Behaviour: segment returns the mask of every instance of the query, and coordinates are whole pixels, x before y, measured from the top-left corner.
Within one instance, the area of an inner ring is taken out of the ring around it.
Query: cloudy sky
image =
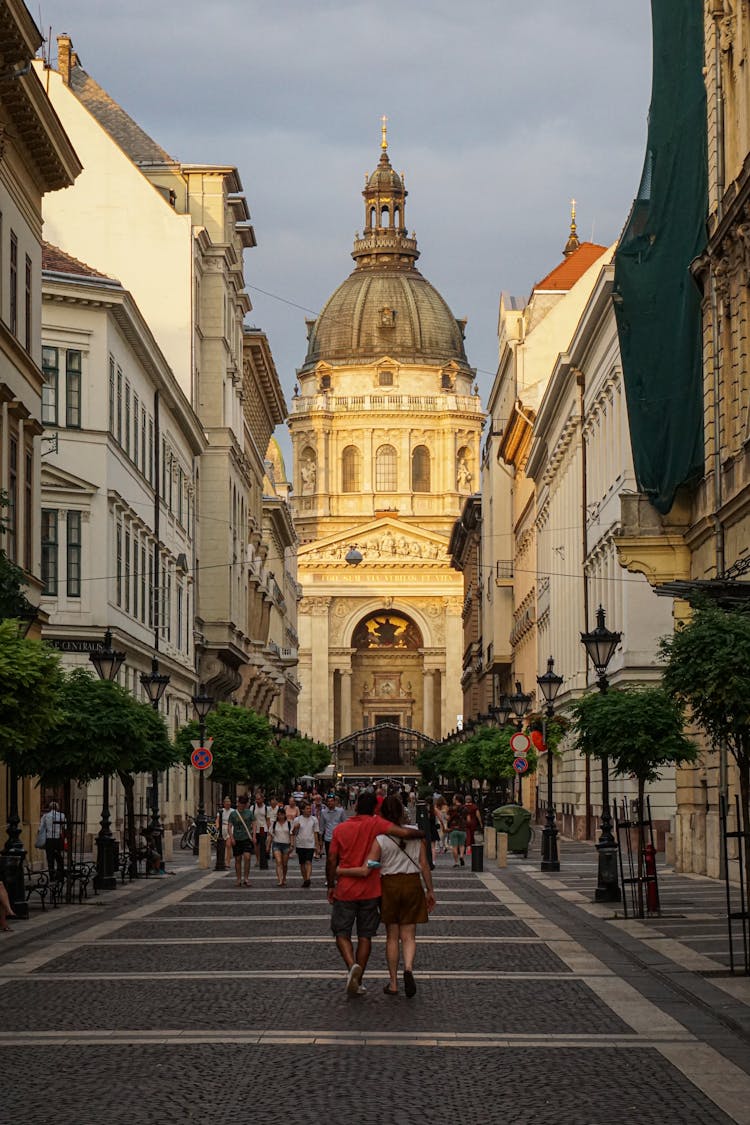
[[[648,0],[527,0],[523,5],[507,0],[382,0],[375,4],[349,0],[183,0],[178,5],[129,0],[116,4],[78,0],[29,0],[45,36],[52,27],[52,61],[56,59],[55,35],[68,31],[87,71],[171,154],[184,161],[238,165],[255,225],[259,248],[246,253],[246,275],[254,308],[249,320],[267,331],[287,396],[305,352],[304,309],[317,311],[351,269],[350,243],[363,224],[362,179],[379,159],[379,115],[388,114],[391,162],[407,174],[407,224],[419,238],[421,271],[441,291],[457,316],[468,317],[467,350],[486,394],[496,365],[496,306],[502,289],[522,296],[559,261],[567,235],[570,197],[578,199],[579,237],[607,244],[619,235],[640,177],[650,90],[650,6]]]

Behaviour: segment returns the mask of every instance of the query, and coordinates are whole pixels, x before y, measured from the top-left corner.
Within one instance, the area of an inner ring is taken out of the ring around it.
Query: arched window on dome
[[[359,449],[351,445],[344,448],[342,455],[342,493],[357,493],[361,491],[361,455]]]
[[[390,226],[390,208],[384,204],[381,208],[381,218],[380,225],[384,228]]]
[[[380,492],[392,492],[397,490],[397,456],[395,448],[390,445],[382,445],[376,450],[375,479],[375,491]]]
[[[370,228],[374,228],[376,225],[377,214],[376,209],[374,206],[370,208],[369,217],[369,224]]]
[[[411,474],[411,482],[412,492],[431,492],[431,465],[429,449],[424,444],[414,448],[412,453]]]
[[[394,209],[394,227],[398,229],[400,226],[400,209],[397,205]]]

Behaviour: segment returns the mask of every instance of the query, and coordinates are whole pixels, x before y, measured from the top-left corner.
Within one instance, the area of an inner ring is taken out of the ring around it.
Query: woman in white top
[[[223,806],[216,818],[216,827],[225,843],[225,863],[231,875],[232,865],[232,848],[229,818],[232,808],[231,798],[227,795],[223,800]]]
[[[365,876],[375,867],[379,866],[381,875],[381,919],[386,926],[386,957],[390,980],[383,990],[388,996],[398,995],[399,943],[403,954],[405,995],[410,998],[416,994],[416,984],[413,971],[416,948],[416,925],[425,922],[436,903],[424,839],[405,840],[378,834],[371,848],[366,865],[360,868],[338,868],[338,874],[348,876]],[[407,820],[403,804],[398,795],[389,795],[383,802],[380,812],[382,817],[394,824],[403,824]]]
[[[276,812],[276,819],[272,822],[268,838],[268,850],[273,852],[276,870],[277,882],[279,886],[287,886],[287,872],[292,839],[291,832],[291,827],[287,819],[286,812],[284,806],[279,806]]]

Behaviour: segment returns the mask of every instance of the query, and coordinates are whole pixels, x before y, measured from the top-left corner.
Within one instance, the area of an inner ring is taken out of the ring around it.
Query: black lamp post
[[[498,704],[491,704],[489,708],[490,715],[500,729],[504,728],[508,723],[510,715],[512,710],[508,694],[501,694]],[[488,793],[488,798],[485,810],[485,816],[487,820],[491,814],[492,795]],[[501,801],[507,800],[507,781],[503,779],[501,787]]]
[[[192,697],[192,702],[199,724],[199,737],[201,747],[205,742],[205,719],[215,703],[214,698],[206,694],[204,686],[200,685],[199,693]],[[200,836],[206,833],[207,827],[207,820],[205,808],[204,770],[199,770],[199,792],[198,809],[196,819],[196,830],[193,854],[198,856]]]
[[[557,842],[558,832],[553,801],[553,762],[551,749],[547,747],[546,754],[547,782],[547,798],[546,823],[542,835],[542,850],[541,871],[560,871],[560,866]],[[548,660],[546,673],[536,678],[545,701],[542,736],[545,746],[547,746],[547,720],[554,714],[554,703],[563,682],[563,677],[554,673],[554,661],[551,655]]]
[[[17,918],[22,919],[28,918],[28,905],[25,895],[24,866],[26,854],[21,837],[21,824],[18,801],[18,788],[19,778],[14,766],[8,766],[7,773],[8,817],[6,830],[7,836],[0,858],[0,873],[6,885],[12,908]],[[37,609],[21,594],[22,599],[13,616],[18,620],[18,634],[22,639],[27,636],[37,616]]]
[[[533,698],[531,694],[527,694],[522,691],[522,686],[520,681],[516,681],[515,685],[516,690],[508,699],[513,717],[517,722],[519,731],[522,729],[523,721],[531,706]],[[522,774],[518,773],[517,777],[518,783],[518,804],[523,805],[522,794]]]
[[[601,759],[602,769],[602,807],[600,840],[597,845],[598,855],[598,879],[594,901],[605,902],[618,902],[621,897],[618,875],[617,860],[618,845],[613,836],[609,794],[609,768],[608,755],[604,754]],[[581,640],[597,674],[597,686],[602,694],[608,690],[609,683],[606,672],[609,663],[622,638],[622,633],[608,630],[605,625],[605,612],[601,604],[596,613],[597,625],[591,632],[581,633]]]
[[[99,889],[115,889],[116,885],[115,867],[116,844],[112,836],[110,824],[109,791],[109,775],[105,772],[103,779],[101,826],[97,838],[97,874],[95,878],[95,886]],[[89,653],[89,659],[96,671],[99,678],[103,680],[114,681],[126,657],[126,652],[112,650],[112,631],[108,628],[105,632],[103,645]]]
[[[170,681],[170,676],[166,674],[160,674],[157,657],[152,657],[151,674],[141,673],[140,681],[147,694],[152,707],[158,712],[159,704]],[[151,780],[151,821],[149,827],[149,832],[152,841],[161,858],[160,867],[164,870],[162,829],[160,824],[159,811],[158,784],[158,771],[153,769]]]

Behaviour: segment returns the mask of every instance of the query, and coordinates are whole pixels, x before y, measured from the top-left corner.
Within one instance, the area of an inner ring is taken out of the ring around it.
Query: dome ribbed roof
[[[453,360],[468,368],[461,326],[440,294],[415,268],[405,269],[401,267],[391,269],[356,269],[331,296],[311,328],[307,354],[303,370],[322,360],[331,364],[375,360],[385,355],[404,362],[420,363],[426,361],[443,364]]]
[[[385,156],[370,176],[367,183],[366,192],[377,192],[384,194],[393,192],[397,194],[404,194],[404,189],[401,177],[392,167]]]

